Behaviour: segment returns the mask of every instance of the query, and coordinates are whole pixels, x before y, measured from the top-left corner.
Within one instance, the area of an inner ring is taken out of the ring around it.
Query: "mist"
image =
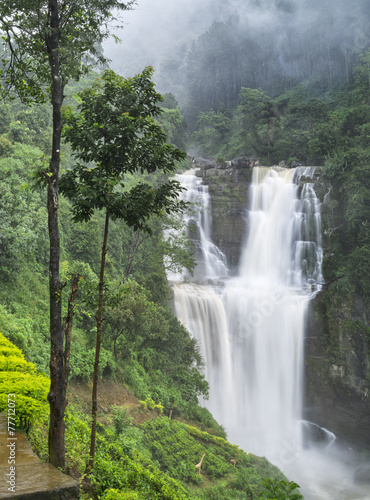
[[[170,0],[139,0],[137,5],[132,10],[124,14],[124,28],[114,32],[121,40],[121,44],[116,44],[112,38],[104,44],[105,53],[112,60],[111,67],[123,76],[129,76],[140,71],[146,66],[151,65],[157,72],[164,59],[179,51],[186,53],[188,46],[217,19],[227,17],[227,11],[222,0],[178,0],[174,2]]]
[[[320,30],[325,38],[330,40],[344,51],[359,52],[369,45],[370,33],[370,3],[366,0],[356,0],[352,2],[345,0],[175,0],[138,0],[138,4],[130,11],[124,13],[123,22],[125,27],[114,33],[121,39],[121,44],[116,44],[112,38],[104,44],[105,53],[111,60],[111,68],[123,76],[131,76],[139,72],[146,66],[150,65],[154,67],[155,73],[154,79],[162,92],[177,91],[185,84],[184,77],[186,58],[193,42],[215,22],[224,22],[231,17],[238,17],[241,32],[247,33],[258,43],[273,43],[276,48],[281,51],[279,58],[284,66],[285,54],[301,34]],[[169,76],[175,64],[177,74]]]

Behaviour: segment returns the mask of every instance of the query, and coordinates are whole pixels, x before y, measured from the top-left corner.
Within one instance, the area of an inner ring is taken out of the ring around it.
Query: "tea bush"
[[[50,382],[46,376],[37,373],[36,366],[25,360],[22,351],[18,348],[9,340],[0,333],[0,412],[6,412],[8,407],[8,394],[14,394],[15,412],[14,416],[16,428],[24,427],[28,429],[35,419],[46,413],[48,409],[47,398]]]

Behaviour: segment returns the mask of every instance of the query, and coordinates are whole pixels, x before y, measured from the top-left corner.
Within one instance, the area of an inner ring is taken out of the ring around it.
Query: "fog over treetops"
[[[259,44],[266,45],[273,43],[274,47],[280,51],[279,57],[287,72],[291,71],[286,53],[298,44],[301,51],[310,51],[307,42],[310,34],[320,33],[328,46],[335,45],[343,52],[358,52],[368,46],[370,34],[370,2],[366,0],[357,0],[350,2],[346,0],[162,0],[139,0],[133,11],[124,14],[124,29],[117,32],[123,43],[117,45],[111,40],[105,44],[105,51],[112,60],[112,68],[126,77],[140,71],[147,65],[152,65],[156,73],[156,78],[163,91],[168,91],[167,86],[175,84],[168,82],[166,66],[182,65],[192,43],[215,22],[224,22],[229,18],[238,19],[238,29],[235,22],[231,30],[247,35]]]

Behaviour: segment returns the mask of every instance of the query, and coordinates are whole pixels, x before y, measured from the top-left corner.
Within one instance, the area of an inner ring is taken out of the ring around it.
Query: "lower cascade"
[[[247,451],[267,458],[302,487],[302,492],[307,499],[345,499],[370,498],[363,492],[354,491],[351,482],[351,470],[343,470],[343,464],[327,466],[323,475],[323,464],[328,462],[324,455],[335,449],[335,436],[324,428],[317,432],[315,425],[302,420],[305,322],[309,301],[321,288],[323,282],[320,207],[311,182],[307,182],[313,175],[313,167],[299,167],[295,169],[254,167],[250,191],[250,205],[246,223],[247,237],[243,247],[237,273],[232,277],[222,253],[210,240],[209,193],[192,171],[182,175],[180,181],[186,186],[188,199],[203,201],[206,194],[206,209],[197,216],[200,265],[202,276],[195,274],[196,282],[175,280],[173,285],[175,310],[178,318],[199,342],[205,365],[205,375],[210,385],[210,398],[204,403],[225,429],[229,440]],[[312,434],[325,436],[317,444],[312,438]]]

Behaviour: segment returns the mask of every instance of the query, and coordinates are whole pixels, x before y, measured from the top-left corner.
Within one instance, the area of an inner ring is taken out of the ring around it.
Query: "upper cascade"
[[[320,203],[314,191],[312,183],[306,182],[300,187],[300,181],[303,176],[312,178],[313,172],[313,167],[290,169],[278,167],[254,167],[251,188],[251,205],[249,213],[249,228],[247,240],[241,258],[239,270],[239,275],[250,280],[260,280],[263,276],[273,285],[287,285],[306,292],[317,290],[323,282],[322,271],[321,224]]]

